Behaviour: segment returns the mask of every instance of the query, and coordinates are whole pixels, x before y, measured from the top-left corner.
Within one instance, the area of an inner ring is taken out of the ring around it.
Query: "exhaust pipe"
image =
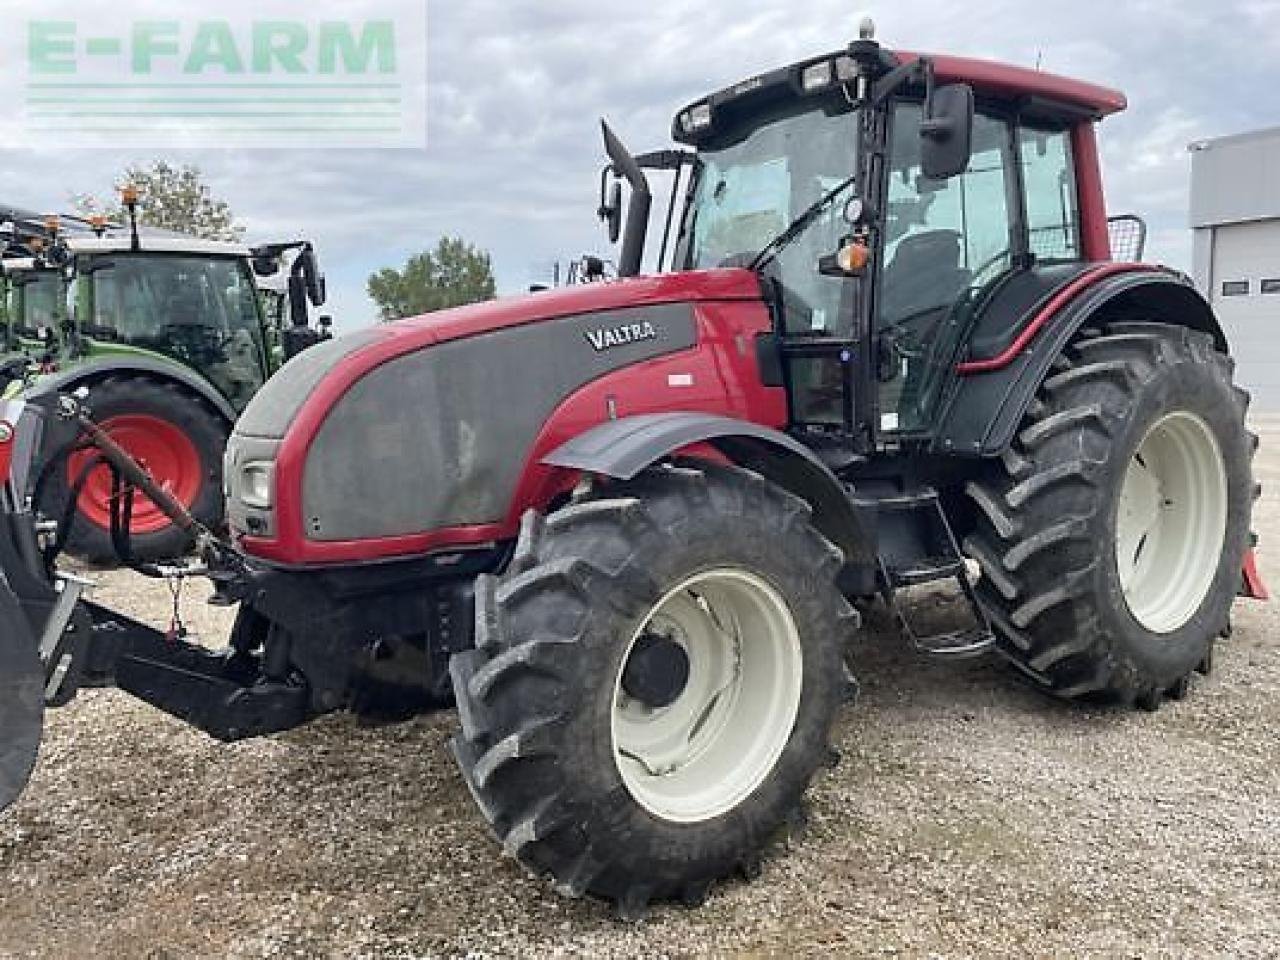
[[[635,159],[613,132],[605,120],[601,121],[606,150],[614,172],[627,180],[631,188],[623,244],[618,263],[618,277],[636,276],[640,273],[652,200],[652,194],[645,174]]]

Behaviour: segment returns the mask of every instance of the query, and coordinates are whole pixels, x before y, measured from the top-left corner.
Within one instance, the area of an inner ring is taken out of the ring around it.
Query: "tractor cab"
[[[134,250],[127,239],[87,238],[69,241],[77,263],[72,286],[76,326],[87,356],[142,351],[172,360],[201,373],[235,408],[242,408],[268,376],[268,333],[248,259],[248,251],[235,244],[179,238],[147,238],[144,248]]]
[[[774,314],[776,363],[788,389],[793,430],[847,436],[859,450],[933,439],[968,348],[1004,347],[1002,329],[974,329],[992,322],[983,306],[1011,285],[1046,290],[1066,274],[1110,257],[1092,124],[1126,104],[1118,92],[1029,70],[964,59],[893,52],[878,46],[865,24],[862,37],[845,49],[746,80],[689,105],[674,118],[673,137],[688,149],[643,155],[631,169],[615,137],[607,136],[613,176],[632,181],[632,205],[619,273],[637,273],[643,226],[637,205],[648,207],[642,168],[675,169],[677,176],[659,266],[673,272],[743,266],[756,271]],[[622,197],[605,189],[601,212],[618,233]]]
[[[30,373],[46,369],[53,365],[68,339],[67,273],[70,259],[68,248],[56,230],[37,220],[17,218],[0,224],[0,320],[3,326],[0,365],[0,389],[7,391],[19,388]]]
[[[66,309],[66,291],[64,279],[60,271],[40,264],[32,258],[14,258],[0,262],[0,268],[3,272],[6,300],[4,311],[7,349],[44,349],[61,339]]]

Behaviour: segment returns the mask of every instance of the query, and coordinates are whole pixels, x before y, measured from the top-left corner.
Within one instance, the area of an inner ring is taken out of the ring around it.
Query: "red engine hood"
[[[453,340],[494,330],[558,317],[664,303],[700,301],[757,300],[762,296],[757,275],[747,269],[719,269],[641,277],[613,282],[595,283],[475,304],[396,321],[384,327],[387,340],[406,340],[405,346]]]

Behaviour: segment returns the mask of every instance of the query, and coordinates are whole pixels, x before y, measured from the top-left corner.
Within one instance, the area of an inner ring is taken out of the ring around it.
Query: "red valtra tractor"
[[[1237,595],[1264,595],[1252,563],[1253,439],[1222,328],[1186,276],[1164,268],[1112,259],[1094,127],[1126,101],[1111,89],[1004,65],[883,49],[867,30],[847,48],[739,82],[678,112],[672,149],[632,157],[608,129],[602,213],[620,246],[618,279],[436,313],[326,341],[291,360],[250,403],[231,435],[224,470],[230,540],[207,532],[94,425],[92,406],[65,394],[8,403],[0,426],[6,487],[0,518],[0,804],[16,800],[35,762],[44,711],[86,686],[113,685],[225,741],[271,734],[338,710],[403,718],[456,699],[458,767],[504,851],[569,895],[600,895],[633,917],[655,898],[698,902],[715,879],[756,870],[772,836],[792,820],[813,775],[833,758],[829,730],[855,689],[844,652],[860,630],[859,608],[883,604],[918,650],[957,659],[997,650],[1031,683],[1061,698],[1156,708],[1208,672]],[[127,559],[130,504],[145,496],[198,540],[201,558],[181,568],[133,564],[151,577],[208,575],[238,616],[226,649],[215,651],[85,600],[82,581],[55,566],[63,532],[33,509],[31,463],[42,433],[71,455],[100,457],[115,475],[113,540]],[[941,637],[922,630],[904,590],[928,582],[952,582],[970,616]],[[657,272],[639,277],[651,202],[646,169],[677,177]]]

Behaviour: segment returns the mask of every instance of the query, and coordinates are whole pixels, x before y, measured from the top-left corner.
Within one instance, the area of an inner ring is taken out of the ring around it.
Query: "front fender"
[[[135,374],[173,381],[192,391],[221,415],[229,425],[235,423],[238,415],[230,403],[206,380],[194,372],[176,363],[136,356],[117,355],[75,366],[68,370],[41,378],[24,392],[27,397],[36,398],[74,391],[82,384],[109,376]]]
[[[675,412],[626,417],[599,424],[542,457],[542,464],[627,480],[659,461],[696,444],[709,443],[737,465],[756,471],[773,483],[806,500],[813,507],[815,526],[845,552],[846,564],[874,580],[876,553],[873,522],[859,511],[836,476],[811,450],[783,432],[732,417],[684,412]]]

